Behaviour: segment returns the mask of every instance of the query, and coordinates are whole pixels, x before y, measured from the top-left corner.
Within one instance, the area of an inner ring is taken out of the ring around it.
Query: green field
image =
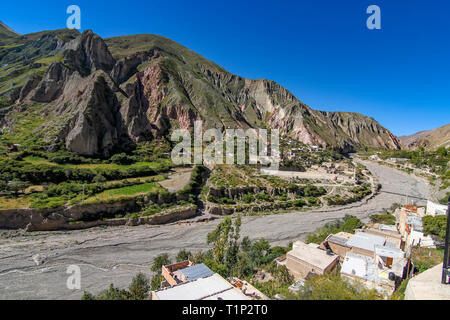
[[[136,185],[115,189],[107,190],[85,200],[82,204],[89,204],[107,202],[119,201],[133,198],[150,193],[156,193],[160,192],[165,191],[159,184],[155,183],[148,183],[144,184]]]

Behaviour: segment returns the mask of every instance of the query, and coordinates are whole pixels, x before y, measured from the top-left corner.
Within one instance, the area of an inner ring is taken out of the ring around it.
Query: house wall
[[[373,258],[375,253],[374,251],[364,249],[355,247],[352,247],[350,251],[356,254],[359,254],[367,256]]]
[[[336,254],[340,256],[340,260],[343,261],[347,253],[348,252],[352,249],[351,248],[346,246],[342,246],[342,245],[330,242],[328,242],[328,247]]]
[[[177,285],[177,281],[172,277],[171,272],[188,267],[191,263],[190,261],[185,261],[162,267],[162,275],[167,281],[171,286]]]

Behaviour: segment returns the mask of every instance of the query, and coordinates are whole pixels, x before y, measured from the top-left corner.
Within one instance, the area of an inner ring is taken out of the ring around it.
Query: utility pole
[[[447,219],[447,223],[446,234],[444,252],[443,272],[442,273],[442,284],[448,284],[448,280],[450,264],[450,258],[449,253],[450,247],[449,249],[450,243],[450,221],[449,217],[450,211],[450,196],[448,200]]]

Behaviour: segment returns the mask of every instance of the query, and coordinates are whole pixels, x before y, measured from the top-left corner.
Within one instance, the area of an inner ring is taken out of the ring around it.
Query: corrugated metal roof
[[[338,244],[343,246],[347,246],[346,244],[348,240],[344,238],[339,237],[334,235],[333,235],[328,238],[328,240],[329,242]]]
[[[422,219],[420,217],[409,215],[408,217],[407,215],[406,222],[409,224],[416,224],[421,225],[422,223]]]
[[[374,251],[376,245],[381,245],[382,247],[386,241],[385,237],[377,236],[372,234],[360,232],[358,232],[358,233],[347,241],[347,246],[353,247],[360,248],[365,250]]]
[[[171,288],[159,291],[155,293],[159,300],[201,300],[211,298],[216,299],[220,297],[225,300],[231,297],[234,301],[240,298],[243,300],[247,299],[244,295],[237,292],[235,288],[218,274],[213,274],[213,275],[205,278],[201,278],[195,281],[184,283]],[[231,290],[236,291],[235,293],[224,293]]]
[[[214,272],[207,267],[207,266],[203,264],[199,264],[193,266],[182,269],[180,271],[187,279],[189,281],[194,281],[198,279],[210,276],[214,274]]]

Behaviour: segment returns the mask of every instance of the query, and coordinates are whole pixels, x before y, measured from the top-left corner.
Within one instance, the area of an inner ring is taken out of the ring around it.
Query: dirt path
[[[164,188],[170,192],[177,192],[181,190],[186,187],[189,183],[192,175],[193,169],[194,168],[176,168],[175,170],[174,168],[174,173],[170,175],[168,179],[160,182],[159,184]]]
[[[219,220],[203,223],[185,223],[172,225],[128,227],[65,232],[35,234],[10,239],[0,238],[0,299],[80,299],[83,290],[96,293],[113,283],[117,286],[124,287],[128,285],[135,274],[141,272],[151,275],[149,269],[153,260],[158,254],[167,253],[173,258],[180,249],[195,251],[208,249],[205,240],[207,233],[214,229]],[[252,239],[265,238],[275,245],[287,245],[291,240],[304,239],[305,235],[328,222],[349,214],[357,216],[362,219],[367,219],[370,215],[383,212],[383,208],[389,208],[394,203],[405,203],[405,197],[387,193],[381,193],[366,204],[347,209],[338,208],[321,211],[302,212],[265,216],[243,217],[242,236],[248,235]],[[372,163],[364,162],[366,166],[383,185],[383,190],[423,197],[428,197],[428,186],[421,181],[392,169]],[[80,265],[82,291],[72,291],[67,289],[66,282],[69,275],[66,274],[67,267],[72,264]],[[37,254],[47,257],[43,265],[37,266],[32,257]]]

